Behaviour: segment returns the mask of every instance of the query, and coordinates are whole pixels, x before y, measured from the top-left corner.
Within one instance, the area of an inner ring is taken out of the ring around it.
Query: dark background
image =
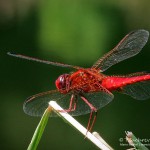
[[[100,57],[106,52],[110,50],[128,33],[133,30],[140,29],[145,29],[150,31],[150,4],[149,0],[139,0],[107,1],[102,2],[97,0],[78,0],[74,1],[64,0],[18,0],[14,1],[8,0],[1,0],[0,3],[0,88],[0,111],[0,124],[1,134],[0,145],[1,149],[9,149],[13,150],[22,149],[26,149],[29,143],[40,118],[35,118],[24,114],[22,107],[23,103],[27,97],[40,92],[55,89],[55,80],[60,74],[69,72],[71,70],[19,59],[11,57],[6,54],[9,51],[23,54],[48,60],[66,63],[85,67],[89,67]],[[115,99],[108,105],[99,111],[96,123],[94,129],[115,149],[127,149],[127,146],[120,146],[120,143],[125,143],[125,139],[121,142],[118,140],[125,137],[125,131],[132,131],[135,135],[141,139],[150,139],[150,99],[145,101],[137,101],[128,96],[120,94],[115,94]],[[75,150],[79,148],[83,150],[97,149],[92,143],[85,139],[82,135],[67,124],[61,118],[50,118],[48,124],[44,133],[38,149],[44,150],[53,149],[70,149]],[[109,69],[105,74],[124,74],[141,71],[150,70],[150,41],[145,46],[140,54],[133,58],[118,64]],[[75,118],[86,126],[89,115],[77,117]]]

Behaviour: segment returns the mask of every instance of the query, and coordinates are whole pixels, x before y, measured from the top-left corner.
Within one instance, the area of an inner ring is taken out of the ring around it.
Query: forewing
[[[125,94],[129,95],[135,99],[140,100],[145,100],[149,98],[150,98],[150,81],[141,81],[143,82],[139,82],[132,84],[128,85],[124,87],[123,86],[123,91],[121,91]]]
[[[19,58],[33,61],[42,63],[46,64],[51,65],[62,67],[71,68],[77,69],[81,69],[82,67],[70,65],[68,64],[64,64],[62,63],[49,61],[36,58],[30,57],[31,56],[27,56],[20,54],[15,54],[10,52],[6,53],[11,56]]]
[[[47,108],[49,106],[48,102],[52,100],[54,101],[58,101],[60,102],[60,106],[64,107],[68,109],[71,95],[71,93],[66,94],[62,94],[56,90],[51,90],[53,91],[49,91],[37,94],[30,97],[26,100],[23,106],[23,109],[26,114],[33,116],[42,116],[44,112]],[[51,116],[58,116],[54,113],[52,113]],[[62,104],[64,105],[61,105]]]
[[[148,39],[149,35],[149,32],[145,30],[138,30],[130,33],[123,38],[115,48],[106,54],[93,65],[92,68],[98,69],[102,72],[106,70],[113,65],[131,57],[132,57],[139,53],[146,43]]]
[[[57,90],[53,90],[55,91],[50,91],[37,94],[30,97],[26,100],[23,106],[23,109],[26,114],[33,116],[42,116],[45,110],[47,109],[49,101],[53,100],[57,102],[63,109],[68,109],[69,107],[71,97],[72,93],[64,94],[59,93]],[[109,103],[113,98],[113,95],[105,92],[93,92],[91,93],[85,93],[81,96],[84,96],[95,108],[99,109],[103,107]],[[83,115],[91,112],[91,110],[87,104],[80,98],[80,95],[74,95],[76,99],[75,98],[76,104],[76,110],[68,113],[73,116]],[[51,117],[57,117],[57,114],[53,112],[52,112],[50,116]]]

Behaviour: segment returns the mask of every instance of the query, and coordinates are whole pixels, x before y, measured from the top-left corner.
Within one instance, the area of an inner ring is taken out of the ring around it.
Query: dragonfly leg
[[[87,127],[87,131],[91,131],[96,120],[97,114],[97,110],[85,97],[81,96],[81,99],[89,106],[91,110],[89,119]],[[93,113],[95,113],[94,117],[93,114]],[[92,120],[92,122],[90,121]],[[92,119],[92,118],[93,118],[94,119]]]
[[[89,131],[91,131],[95,123],[97,115],[97,111],[96,111],[94,116],[93,119],[91,126],[90,125]],[[93,112],[90,113],[92,113],[91,117],[93,114]],[[92,117],[91,118],[92,120]],[[90,120],[89,121],[90,123]]]
[[[76,100],[74,95],[72,94],[70,101],[69,108],[68,109],[60,110],[57,111],[61,112],[69,112],[77,110],[76,109]]]

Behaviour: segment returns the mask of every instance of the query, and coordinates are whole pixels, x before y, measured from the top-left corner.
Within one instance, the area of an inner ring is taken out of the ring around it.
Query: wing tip
[[[26,114],[31,115],[29,116],[33,116],[31,112],[27,109],[30,109],[27,107],[27,103],[28,105],[32,99],[33,100],[35,97],[36,96],[31,96],[27,98],[23,104],[23,110],[25,113]]]
[[[148,40],[149,35],[149,31],[144,29],[137,29],[139,30],[135,30],[130,33],[134,33],[132,34],[137,33],[141,33],[139,34],[143,33],[143,35],[146,39],[146,36]]]

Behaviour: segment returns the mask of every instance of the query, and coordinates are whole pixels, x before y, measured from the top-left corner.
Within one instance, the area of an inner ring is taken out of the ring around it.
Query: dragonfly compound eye
[[[60,75],[56,81],[55,84],[58,90],[65,90],[67,85],[67,81],[69,74],[62,74],[64,75]]]

